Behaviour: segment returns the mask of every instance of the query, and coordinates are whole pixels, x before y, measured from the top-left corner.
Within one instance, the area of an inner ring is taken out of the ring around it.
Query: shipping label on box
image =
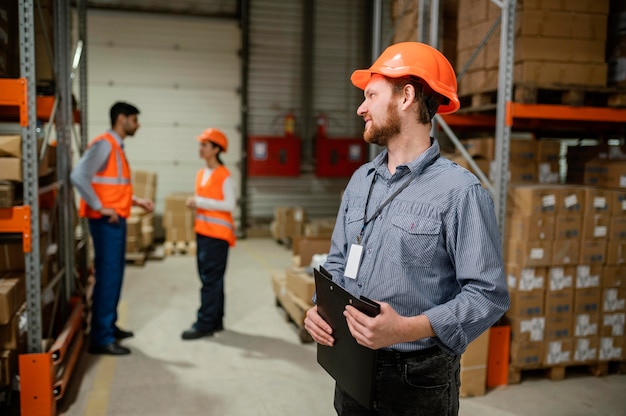
[[[582,226],[582,230],[581,234],[583,239],[606,239],[608,235],[611,217],[607,214],[603,213],[589,213],[583,217]]]
[[[516,263],[521,266],[532,267],[540,267],[552,265],[552,241],[526,241],[508,240],[505,244],[505,260],[510,263]]]
[[[610,191],[609,190],[592,187],[585,187],[585,202],[583,212],[584,216],[586,217],[591,214],[605,214],[610,215],[609,205],[610,199]]]
[[[600,344],[598,358],[601,361],[620,361],[624,360],[624,337],[600,337]]]
[[[576,337],[574,341],[574,350],[573,361],[576,363],[595,362],[598,356],[599,342],[599,337]]]
[[[601,322],[600,335],[606,337],[620,337],[624,336],[625,323],[626,315],[623,311],[619,313],[603,313],[601,316]]]
[[[594,266],[583,264],[579,264],[581,265],[576,266],[576,288],[578,289],[594,287],[599,287],[603,268],[600,266]]]
[[[530,341],[537,342],[542,342],[545,338],[545,316],[529,317],[516,317],[507,315],[506,318],[511,327],[511,339],[516,342],[526,342]]]
[[[511,213],[517,213],[523,215],[538,215],[555,214],[557,207],[557,191],[553,186],[547,185],[514,185],[509,187],[507,194],[507,211]]]
[[[548,269],[549,277],[549,283],[546,289],[550,292],[570,289],[574,287],[574,276],[576,275],[576,271],[575,267],[571,266],[553,266]]]
[[[543,267],[521,267],[516,264],[507,264],[506,269],[508,285],[511,290],[528,291],[538,290],[543,292],[547,272],[547,268]]]
[[[585,192],[583,187],[569,186],[559,186],[557,194],[557,214],[582,214],[583,209],[585,202]]]
[[[603,288],[602,312],[611,312],[622,311],[626,310],[626,288]]]
[[[573,340],[569,339],[570,340],[564,340],[550,341],[546,343],[546,353],[544,356],[543,364],[548,366],[553,365],[564,365],[570,363],[572,359],[573,345]]]
[[[578,337],[583,337],[594,336],[599,334],[599,329],[600,317],[599,313],[581,313],[579,314],[575,314],[574,319],[574,335]]]

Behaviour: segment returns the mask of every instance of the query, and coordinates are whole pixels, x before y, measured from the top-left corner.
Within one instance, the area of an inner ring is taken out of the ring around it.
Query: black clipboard
[[[348,394],[366,408],[371,408],[372,397],[375,381],[376,359],[376,351],[360,345],[355,341],[350,332],[346,320],[343,315],[346,305],[351,305],[370,316],[377,316],[380,312],[380,305],[364,297],[358,298],[352,295],[339,285],[332,281],[330,273],[320,266],[320,270],[314,269],[314,274],[316,289],[316,300],[318,312],[323,319],[333,328],[334,346],[330,347],[317,344],[317,361],[336,381]]]

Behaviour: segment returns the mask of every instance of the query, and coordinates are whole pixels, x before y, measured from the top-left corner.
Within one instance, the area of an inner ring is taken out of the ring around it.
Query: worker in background
[[[211,336],[223,329],[224,303],[224,278],[228,258],[229,248],[234,246],[236,241],[234,220],[231,213],[235,209],[236,201],[233,183],[229,171],[223,164],[219,154],[228,150],[228,140],[224,133],[214,128],[208,128],[198,137],[200,158],[204,159],[206,166],[197,172],[195,186],[195,195],[189,198],[186,203],[189,208],[195,210],[195,221],[194,228],[197,244],[197,267],[201,283],[200,304],[195,322],[191,327],[183,332],[181,336],[183,340],[191,340]]]
[[[364,99],[357,112],[365,121],[364,140],[387,148],[372,161],[361,166],[352,176],[343,195],[325,268],[332,274],[333,280],[358,297],[362,295],[379,302],[382,308],[378,316],[370,317],[347,305],[344,313],[350,332],[359,344],[378,351],[374,402],[371,410],[365,409],[339,386],[335,387],[334,407],[339,415],[458,415],[459,405],[460,357],[469,343],[496,322],[507,310],[510,302],[505,279],[498,228],[492,199],[472,173],[441,156],[438,141],[430,135],[432,118],[438,113],[453,113],[460,107],[454,70],[446,58],[434,48],[418,42],[403,42],[388,47],[369,69],[354,71],[351,82],[364,91]],[[335,341],[332,330],[313,306],[306,314],[305,327],[316,342],[331,347]]]
[[[129,136],[133,136],[139,127],[138,117],[139,111],[134,105],[117,101],[110,109],[111,130],[95,138],[90,144],[76,166],[71,173],[70,178],[81,197],[79,215],[88,219],[94,250],[95,283],[92,296],[90,339],[89,353],[96,354],[125,355],[131,350],[119,344],[120,340],[134,336],[132,332],[124,330],[117,326],[117,308],[120,297],[125,267],[126,235],[126,220],[129,216],[133,205],[138,206],[149,212],[153,210],[153,200],[133,197],[130,168],[124,152],[124,140]]]

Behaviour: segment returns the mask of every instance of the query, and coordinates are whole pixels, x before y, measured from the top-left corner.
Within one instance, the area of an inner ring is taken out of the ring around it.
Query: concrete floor
[[[61,414],[68,416],[170,416],[174,415],[283,416],[332,415],[333,381],[316,362],[314,344],[301,344],[296,326],[286,321],[283,309],[277,308],[270,282],[271,273],[285,269],[291,262],[290,250],[269,239],[240,240],[231,251],[226,279],[226,330],[214,337],[193,341],[182,341],[179,334],[193,322],[199,299],[199,285],[193,255],[174,255],[161,260],[150,260],[143,266],[128,265],[120,308],[120,320],[123,327],[134,330],[136,336],[123,343],[132,349],[132,355],[119,357],[82,355],[70,385],[60,405]],[[465,416],[541,416],[626,415],[623,397],[626,392],[626,375],[590,376],[583,372],[572,374],[568,372],[564,381],[551,381],[541,377],[524,379],[521,384],[498,388],[481,397],[462,399],[460,415]]]

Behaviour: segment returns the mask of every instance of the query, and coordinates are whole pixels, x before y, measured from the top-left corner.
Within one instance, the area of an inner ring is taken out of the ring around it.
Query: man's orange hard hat
[[[448,99],[438,107],[437,113],[444,114],[452,113],[460,109],[460,103],[458,98],[456,77],[453,67],[444,55],[436,49],[426,44],[417,42],[401,42],[387,47],[369,69],[355,70],[351,77],[352,84],[361,89],[365,89],[373,74],[379,74],[392,78],[397,78],[407,76],[415,76],[423,80],[431,89]]]
[[[208,128],[202,132],[196,139],[200,142],[211,142],[219,146],[226,152],[228,147],[228,141],[226,135],[221,131],[215,128]]]

